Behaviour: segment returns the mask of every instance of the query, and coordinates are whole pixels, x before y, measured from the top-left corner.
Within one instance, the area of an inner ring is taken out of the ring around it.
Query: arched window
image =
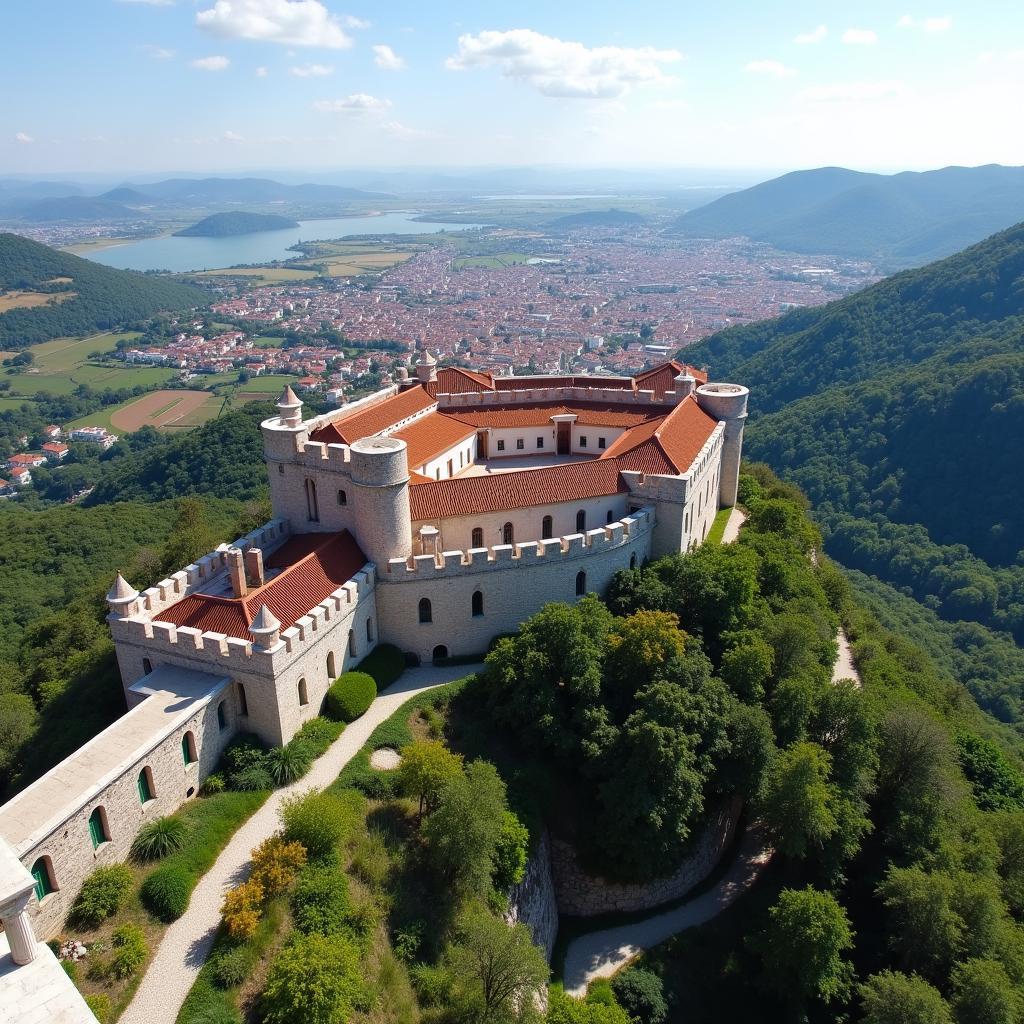
[[[307,688],[307,684],[305,678],[300,678],[298,685],[298,697],[300,706],[308,705],[309,701]]]
[[[239,683],[237,684],[238,693],[240,714],[243,716],[248,716],[247,698],[243,684]]]
[[[102,807],[96,807],[89,816],[88,823],[89,833],[93,849],[97,849],[102,844],[110,840],[110,836],[105,812]]]
[[[347,506],[347,495],[345,489],[339,489],[337,494],[338,506]]]
[[[552,539],[553,521],[551,515],[545,515],[542,520],[542,539]]]
[[[586,574],[583,570],[576,574],[575,589],[576,596],[583,596],[586,592]]]
[[[584,533],[586,529],[586,511],[581,509],[576,513],[576,533]]]
[[[630,555],[629,569],[635,569],[637,566],[637,557],[635,552]]]
[[[315,482],[311,479],[305,479],[305,489],[307,504],[307,517],[310,522],[319,522],[318,504],[316,486]]]
[[[374,639],[374,633],[372,617],[368,617],[366,621],[366,636],[368,643],[373,643]]]
[[[196,749],[194,736],[191,731],[186,731],[182,737],[181,745],[183,761],[186,766],[194,763],[197,759]]]
[[[471,540],[471,547],[476,548],[481,548],[484,546],[483,537],[483,531],[481,527],[477,527],[472,529]]]
[[[143,670],[144,674],[149,675],[152,671],[152,665],[151,660],[147,657],[143,657]]]
[[[506,522],[503,527],[502,536],[503,534],[503,544],[510,545],[514,543],[514,530],[512,522]]]
[[[227,718],[226,716],[225,701],[218,702],[217,711],[218,730],[224,730],[227,725]]]
[[[419,602],[418,609],[419,623],[432,623],[432,608],[430,600],[426,598],[422,598]]]
[[[348,653],[350,657],[356,657],[356,647],[353,630],[350,629],[348,635]]]
[[[475,590],[472,595],[472,616],[476,617],[483,616],[483,593],[479,590]]]
[[[35,882],[35,895],[40,902],[48,895],[57,890],[52,871],[52,864],[48,856],[44,856],[37,859],[32,866],[31,874]]]
[[[334,651],[328,653],[326,665],[327,669],[328,678],[333,681],[336,677],[336,664]]]
[[[434,662],[437,662],[448,657],[448,649],[444,644],[435,646],[432,653],[432,658]]]
[[[137,780],[137,789],[141,805],[154,799],[154,789],[151,769],[147,766],[142,769],[139,774]]]

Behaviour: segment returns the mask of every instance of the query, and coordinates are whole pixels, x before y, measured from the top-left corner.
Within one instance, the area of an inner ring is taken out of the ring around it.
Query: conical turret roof
[[[303,405],[302,401],[296,396],[290,385],[286,384],[283,389],[277,404],[278,408],[293,408]]]
[[[270,633],[281,628],[281,624],[269,609],[265,602],[253,620],[249,631],[254,634],[259,634]]]
[[[106,596],[107,602],[124,602],[132,600],[138,596],[138,591],[133,588],[125,579],[122,574],[118,571],[114,583]]]

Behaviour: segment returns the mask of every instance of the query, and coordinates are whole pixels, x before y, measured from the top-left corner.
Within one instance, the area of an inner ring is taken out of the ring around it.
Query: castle
[[[498,377],[453,367],[440,369],[424,351],[409,374],[373,396],[305,421],[300,400],[286,387],[273,417],[261,423],[274,520],[235,543],[221,547],[140,594],[119,575],[108,596],[109,620],[129,710],[123,717],[0,809],[0,834],[32,875],[36,899],[23,905],[43,937],[58,929],[83,879],[99,864],[123,860],[142,821],[172,811],[196,792],[235,732],[252,732],[271,745],[286,743],[319,709],[331,683],[384,640],[421,662],[484,652],[492,638],[511,631],[548,601],[570,601],[605,588],[614,573],[667,553],[685,551],[703,541],[718,510],[735,504],[748,390],[736,384],[709,383],[704,373],[673,361],[632,377],[542,376]]]

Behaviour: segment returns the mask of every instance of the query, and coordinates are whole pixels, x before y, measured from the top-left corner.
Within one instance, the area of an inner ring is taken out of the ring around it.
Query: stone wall
[[[548,833],[544,829],[537,847],[530,856],[523,881],[514,887],[510,895],[510,907],[506,917],[507,924],[521,923],[529,927],[534,943],[544,950],[546,959],[550,964],[558,931],[559,917],[551,869],[550,840]]]
[[[554,837],[551,842],[551,865],[559,913],[572,916],[588,917],[612,911],[627,912],[646,910],[680,898],[709,876],[732,841],[743,804],[741,798],[733,798],[712,812],[708,824],[698,840],[693,851],[672,875],[645,883],[614,883],[585,873],[580,866],[573,846]]]

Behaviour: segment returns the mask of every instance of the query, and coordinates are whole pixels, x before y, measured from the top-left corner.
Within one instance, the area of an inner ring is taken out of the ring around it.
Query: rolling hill
[[[139,213],[118,202],[102,198],[75,195],[32,200],[18,199],[4,205],[4,213],[13,219],[37,223],[56,222],[93,222],[131,220],[139,220]]]
[[[152,201],[168,204],[193,206],[216,203],[327,202],[392,198],[386,194],[339,186],[314,184],[287,185],[269,179],[247,178],[227,178],[181,179],[175,178],[147,184],[126,184],[122,186]]]
[[[549,222],[548,227],[557,230],[561,230],[585,227],[626,227],[635,226],[645,223],[645,218],[637,213],[615,209],[607,209],[581,212],[560,217]]]
[[[794,172],[726,196],[682,215],[669,230],[685,236],[718,238],[743,235],[792,252],[833,254],[872,259],[890,267],[915,266],[948,255],[1024,218],[1024,168],[989,165],[971,168],[949,167],[932,171],[883,175],[830,167]]]
[[[14,308],[0,313],[0,349],[18,349],[53,338],[68,335],[80,335],[107,329],[163,311],[183,310],[205,305],[209,298],[202,290],[167,277],[112,269],[13,234],[0,233],[0,291],[15,290],[73,294],[64,301],[31,308]]]
[[[190,226],[176,232],[177,236],[202,237],[229,237],[265,231],[297,227],[299,223],[289,218],[275,215],[233,211],[213,214]]]

